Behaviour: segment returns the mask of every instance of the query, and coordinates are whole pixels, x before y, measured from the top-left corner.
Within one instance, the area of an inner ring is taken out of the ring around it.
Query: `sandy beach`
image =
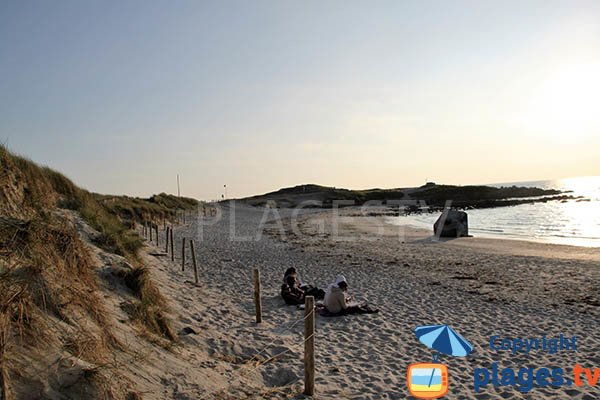
[[[203,1],[2,1],[0,5],[0,381],[0,400],[176,400],[301,399],[324,400],[483,399],[600,400],[600,156],[600,1],[381,1],[377,2]]]
[[[303,311],[285,305],[279,294],[283,273],[290,265],[297,268],[303,281],[324,287],[342,272],[348,280],[351,295],[380,309],[380,314],[347,316],[333,318],[317,317],[316,355],[317,359],[316,399],[410,399],[406,385],[406,373],[408,364],[431,361],[431,351],[419,343],[413,332],[417,325],[448,324],[474,344],[474,352],[466,358],[441,357],[440,361],[449,367],[452,398],[510,399],[531,398],[555,399],[566,398],[595,399],[600,394],[598,387],[582,386],[536,387],[526,394],[511,386],[494,388],[491,384],[474,393],[474,371],[496,362],[503,367],[563,367],[566,371],[577,363],[587,367],[600,365],[600,334],[598,330],[600,295],[598,287],[600,251],[596,249],[474,238],[432,241],[428,232],[407,228],[399,237],[398,227],[386,224],[382,217],[361,217],[352,209],[344,210],[338,220],[338,235],[333,235],[331,211],[304,212],[295,228],[289,221],[291,210],[273,210],[237,205],[233,211],[225,206],[221,220],[211,221],[201,218],[175,230],[176,244],[183,237],[198,239],[197,253],[202,288],[190,288],[191,271],[181,272],[166,260],[157,281],[166,296],[171,299],[178,330],[190,325],[197,333],[192,340],[213,360],[231,362],[218,374],[225,377],[220,384],[213,380],[213,393],[199,386],[178,384],[175,392],[168,386],[155,398],[222,398],[224,392],[233,398],[302,398],[303,362]],[[490,336],[529,338],[560,336],[577,336],[577,350],[552,353],[541,351],[514,355],[506,351],[492,351],[489,346]],[[254,324],[251,276],[252,268],[259,268],[262,276],[264,323]],[[237,382],[231,379],[240,373],[250,378]]]

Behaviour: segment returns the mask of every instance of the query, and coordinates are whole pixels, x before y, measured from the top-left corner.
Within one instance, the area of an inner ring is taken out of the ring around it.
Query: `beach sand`
[[[449,368],[450,391],[446,398],[515,399],[525,398],[548,399],[578,398],[595,399],[600,396],[600,386],[536,387],[526,395],[514,387],[484,387],[479,394],[474,393],[473,376],[476,368],[490,368],[493,361],[503,368],[540,367],[569,369],[577,363],[585,367],[600,367],[600,287],[600,250],[514,241],[471,238],[435,241],[428,232],[386,224],[383,217],[356,216],[356,210],[344,209],[341,218],[333,218],[331,211],[303,212],[296,225],[290,223],[291,210],[269,210],[241,205],[232,209],[225,206],[221,220],[215,222],[200,218],[187,226],[175,228],[176,244],[184,237],[195,238],[202,288],[195,288],[189,282],[193,276],[189,266],[184,273],[168,261],[156,272],[158,284],[173,304],[173,315],[178,329],[189,326],[199,333],[189,337],[220,369],[214,370],[223,378],[210,381],[211,392],[188,383],[174,385],[174,393],[157,393],[158,397],[193,398],[301,398],[303,375],[303,311],[285,305],[279,294],[284,271],[291,266],[296,266],[303,281],[323,288],[341,273],[346,275],[353,298],[381,309],[379,314],[325,318],[318,315],[316,325],[316,399],[410,399],[406,384],[407,368],[411,363],[432,361],[432,352],[415,339],[414,328],[420,325],[449,324],[474,345],[474,352],[466,358],[443,356],[439,360]],[[489,348],[490,336],[531,338],[560,336],[577,336],[577,351],[565,351],[552,354],[542,351],[514,355],[506,351],[494,351]],[[260,268],[262,283],[263,324],[254,323],[252,268]],[[220,388],[231,396],[218,397],[213,393]]]

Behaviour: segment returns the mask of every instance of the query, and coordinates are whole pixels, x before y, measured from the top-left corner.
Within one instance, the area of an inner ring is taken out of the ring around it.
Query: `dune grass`
[[[97,276],[91,257],[76,228],[60,209],[74,210],[99,233],[95,243],[104,250],[123,256],[130,262],[132,269],[122,278],[138,300],[132,317],[153,334],[168,341],[176,340],[167,315],[167,304],[138,255],[144,240],[131,228],[141,221],[169,219],[173,218],[177,209],[196,209],[197,200],[162,194],[146,199],[95,194],[80,188],[62,174],[47,167],[42,167],[27,159],[10,153],[4,146],[0,146],[0,399],[10,399],[12,395],[10,377],[12,363],[24,349],[24,344],[43,347],[58,339],[65,350],[80,359],[91,362],[103,362],[111,350],[121,348],[114,335],[97,286]],[[85,329],[75,328],[66,332],[56,332],[51,321],[59,321],[76,327],[80,325],[73,317],[83,315],[90,322]],[[105,383],[98,382],[100,391]],[[53,337],[64,333],[65,337],[59,338]]]

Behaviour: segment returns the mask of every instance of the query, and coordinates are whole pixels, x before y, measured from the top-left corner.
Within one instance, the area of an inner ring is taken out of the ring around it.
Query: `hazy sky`
[[[0,1],[0,139],[15,151],[62,171],[77,183],[96,192],[142,195],[163,191],[176,192],[176,172],[181,174],[182,194],[206,199],[219,197],[227,183],[229,197],[255,194],[306,182],[350,188],[395,187],[423,184],[426,179],[455,184],[502,182],[600,174],[600,1],[297,1],[38,1]]]

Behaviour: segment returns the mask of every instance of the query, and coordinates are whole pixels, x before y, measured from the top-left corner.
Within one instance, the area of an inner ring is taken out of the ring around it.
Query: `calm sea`
[[[572,196],[582,196],[585,201],[569,200],[565,202],[553,201],[545,203],[528,204],[506,207],[469,210],[469,230],[472,235],[479,237],[490,237],[515,239],[562,244],[591,247],[600,247],[600,176],[596,177],[583,177],[555,180],[493,184],[489,186],[519,186],[547,188],[572,191]],[[435,221],[439,217],[439,213],[395,217],[392,222],[430,229]]]

